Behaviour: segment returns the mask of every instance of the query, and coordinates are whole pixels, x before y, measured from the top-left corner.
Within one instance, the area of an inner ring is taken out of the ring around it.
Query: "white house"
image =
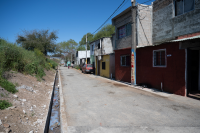
[[[81,50],[83,51],[76,51],[76,53],[75,58],[76,56],[75,60],[76,58],[75,63],[77,65],[81,65],[79,64],[85,63],[86,57],[86,50]],[[90,64],[90,50],[87,50],[87,64]]]

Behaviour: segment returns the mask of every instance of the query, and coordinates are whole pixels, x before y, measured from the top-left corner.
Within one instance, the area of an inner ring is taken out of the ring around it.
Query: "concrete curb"
[[[58,68],[59,80],[59,87],[60,101],[60,119],[61,133],[68,133],[68,129],[67,118],[65,108],[65,104],[63,96],[62,84],[60,72],[60,67]]]
[[[50,97],[47,98],[51,100],[50,101],[47,107],[48,107],[48,111],[46,117],[46,119],[44,127],[44,133],[47,133],[49,129],[49,126],[50,120],[49,120],[51,115],[51,111],[50,110],[52,109],[53,97],[55,84],[56,80],[56,77],[57,71],[54,76],[54,84],[51,86],[53,86],[52,90],[50,94],[51,94]]]
[[[92,76],[100,78],[105,79],[109,81],[110,81],[120,84],[134,88],[140,90],[148,92],[156,95],[164,97],[168,97],[172,95],[173,95],[173,94],[166,92],[162,92],[156,89],[152,88],[145,88],[138,86],[133,85],[129,85],[125,83],[120,82],[115,80],[110,79],[96,75],[92,75]],[[80,72],[77,70],[80,74],[82,72]],[[86,75],[89,76],[91,77],[91,75]]]

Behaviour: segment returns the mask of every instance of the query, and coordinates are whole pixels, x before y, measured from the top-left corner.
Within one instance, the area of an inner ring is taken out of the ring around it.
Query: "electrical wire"
[[[140,20],[139,18],[139,20],[140,24],[143,30],[143,32],[148,43],[150,46],[150,44],[145,33],[144,29]]]
[[[96,31],[91,34],[93,34],[97,31],[110,19],[114,14],[122,5],[125,1],[126,0],[122,0],[124,1],[119,5],[121,6],[117,6],[119,7],[111,14],[113,15],[109,15],[111,16],[99,27]]]

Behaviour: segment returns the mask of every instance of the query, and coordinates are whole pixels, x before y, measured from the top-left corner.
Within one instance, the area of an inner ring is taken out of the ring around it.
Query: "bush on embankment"
[[[16,91],[15,86],[4,78],[3,75],[4,72],[7,71],[11,70],[20,72],[25,74],[29,74],[35,76],[39,81],[45,74],[44,69],[48,70],[53,69],[55,69],[58,64],[55,62],[45,57],[43,53],[39,50],[38,49],[34,49],[34,51],[30,51],[26,50],[21,47],[20,47],[15,44],[10,43],[4,40],[5,39],[0,39],[0,86],[1,86],[10,92],[15,93]]]

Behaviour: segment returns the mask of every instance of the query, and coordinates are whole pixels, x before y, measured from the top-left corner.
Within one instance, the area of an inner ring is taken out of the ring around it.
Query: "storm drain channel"
[[[61,132],[60,127],[60,103],[59,88],[58,83],[59,85],[58,73],[57,71],[54,82],[53,90],[50,103],[48,114],[45,127],[44,133],[59,133]]]

